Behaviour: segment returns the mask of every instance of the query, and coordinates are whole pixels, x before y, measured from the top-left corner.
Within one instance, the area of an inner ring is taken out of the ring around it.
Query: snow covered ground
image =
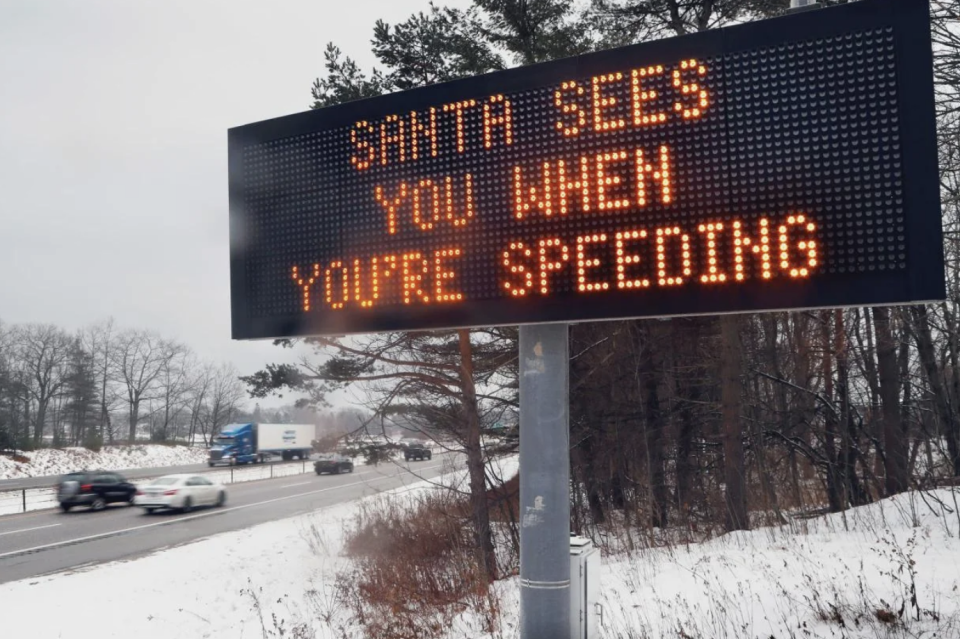
[[[782,527],[727,535],[707,543],[654,550],[604,561],[602,568],[603,637],[658,639],[667,637],[761,639],[920,637],[957,638],[960,633],[956,620],[960,611],[960,517],[954,492],[942,490],[924,494],[912,493],[855,510]],[[344,527],[359,505],[355,502],[169,549],[148,557],[0,586],[0,612],[6,636],[44,639],[211,637],[305,637],[328,639],[359,636],[336,602],[334,579],[346,560],[340,556]],[[497,584],[504,616],[496,638],[517,636],[518,587],[516,578]],[[449,629],[449,638],[476,639],[484,637],[476,621],[465,615]],[[399,499],[429,487],[426,481],[376,498]],[[96,606],[78,593],[98,592]],[[507,478],[516,462],[514,456],[505,462]],[[300,624],[307,633],[292,632]]]
[[[797,638],[960,637],[960,512],[956,511],[959,497],[947,489],[927,494],[909,493],[868,506],[781,527],[726,535],[708,543],[648,551],[605,564],[602,589],[607,637],[725,637],[746,639]]]
[[[26,462],[17,462],[6,456],[0,456],[0,479],[11,479],[58,475],[84,468],[112,470],[174,466],[196,464],[205,462],[207,450],[202,447],[151,445],[116,446],[104,446],[98,453],[84,448],[42,449],[23,454],[30,460]]]

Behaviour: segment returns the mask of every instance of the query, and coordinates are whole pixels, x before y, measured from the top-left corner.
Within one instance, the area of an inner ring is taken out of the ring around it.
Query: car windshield
[[[177,477],[163,477],[156,479],[152,482],[152,485],[170,485],[178,483],[181,479]]]
[[[84,481],[85,477],[84,473],[71,473],[64,476],[62,480],[63,482],[67,482],[72,481],[80,482]]]
[[[222,446],[228,446],[233,444],[235,438],[231,436],[219,436],[214,440],[214,444]]]

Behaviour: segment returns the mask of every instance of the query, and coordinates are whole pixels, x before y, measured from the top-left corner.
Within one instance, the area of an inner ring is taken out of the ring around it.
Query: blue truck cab
[[[254,423],[227,425],[213,441],[209,451],[208,465],[212,467],[219,463],[232,464],[240,464],[251,463],[259,460],[257,442],[257,429]]]

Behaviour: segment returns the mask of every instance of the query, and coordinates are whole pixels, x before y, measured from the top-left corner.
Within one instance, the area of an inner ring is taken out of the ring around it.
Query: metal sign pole
[[[539,324],[520,327],[519,340],[520,362],[520,494],[521,520],[520,547],[520,639],[561,639],[570,635],[570,568],[569,545],[570,491],[568,400],[569,361],[567,324]]]

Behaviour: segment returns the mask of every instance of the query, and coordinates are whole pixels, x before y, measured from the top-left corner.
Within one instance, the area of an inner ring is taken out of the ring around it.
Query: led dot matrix
[[[898,73],[898,65],[924,57],[921,0],[865,0],[857,5],[819,10],[821,17],[798,14],[773,23],[736,26],[737,38],[700,34],[682,39],[692,53],[654,43],[552,64],[550,74],[531,68],[356,103],[231,131],[231,215],[243,248],[234,249],[234,334],[271,336],[297,330],[363,331],[384,327],[418,327],[706,312],[743,309],[880,299],[872,288],[906,300],[908,270],[929,256],[911,250],[911,233],[937,247],[933,226],[913,228],[908,212],[918,208],[906,184],[936,184],[926,174],[907,182],[906,173],[930,164],[931,131],[905,138],[900,123],[915,123],[930,97],[900,90],[920,73]],[[907,54],[896,53],[897,28],[921,37]],[[934,294],[939,280],[936,247],[926,267]]]

